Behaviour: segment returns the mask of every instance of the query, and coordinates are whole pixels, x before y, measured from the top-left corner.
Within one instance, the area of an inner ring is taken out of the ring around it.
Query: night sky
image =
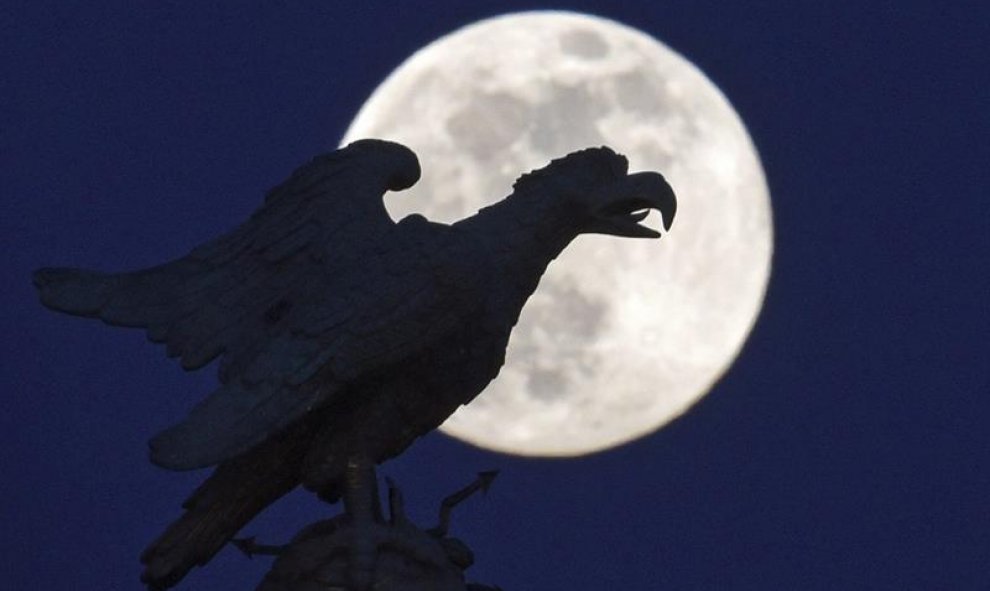
[[[990,180],[990,8],[978,2],[731,3],[697,0],[553,4],[613,18],[651,34],[695,62],[727,95],[747,125],[765,165],[774,207],[775,255],[766,306],[738,362],[704,400],[664,430],[618,449],[570,461],[519,459],[474,449],[436,433],[381,470],[401,483],[414,519],[431,526],[439,499],[488,468],[502,471],[487,497],[473,499],[455,511],[452,531],[478,555],[468,578],[512,590],[607,589],[990,589],[990,206],[986,195]],[[372,88],[413,51],[448,31],[488,15],[549,6],[523,2],[272,2],[207,9],[195,2],[13,2],[0,6],[0,185],[3,197],[2,373],[4,410],[0,415],[1,586],[6,589],[138,589],[139,553],[175,516],[204,473],[169,473],[147,462],[146,438],[182,417],[216,382],[212,369],[187,375],[141,334],[52,313],[40,306],[29,278],[34,267],[55,265],[122,271],[163,262],[232,227],[259,205],[264,191],[315,154],[333,148]],[[299,527],[338,511],[297,491],[243,530],[268,543],[285,542]],[[250,590],[270,564],[227,548],[180,589]]]

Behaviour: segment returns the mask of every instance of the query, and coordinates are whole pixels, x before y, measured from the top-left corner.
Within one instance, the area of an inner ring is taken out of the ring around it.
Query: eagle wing
[[[342,384],[375,367],[395,361],[456,324],[468,308],[472,274],[457,261],[445,265],[432,255],[451,247],[449,228],[414,218],[395,225],[380,200],[386,186],[405,188],[418,178],[418,165],[409,149],[386,142],[366,140],[313,160],[268,194],[263,206],[246,222],[220,238],[196,248],[187,256],[154,268],[114,275],[74,269],[40,269],[34,276],[44,305],[71,314],[100,318],[108,324],[144,328],[152,341],[166,344],[168,355],[178,357],[186,370],[199,369],[220,355],[220,387],[193,409],[185,421],[163,432],[151,440],[153,462],[176,470],[208,466],[243,452],[337,394]]]

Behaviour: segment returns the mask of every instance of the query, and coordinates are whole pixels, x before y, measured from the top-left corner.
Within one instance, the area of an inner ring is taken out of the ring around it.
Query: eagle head
[[[661,174],[653,172],[628,173],[628,160],[606,147],[583,149],[553,161],[548,166],[524,175],[517,180],[514,187],[517,193],[529,193],[552,194],[564,200],[568,214],[579,233],[593,233],[627,237],[658,238],[662,234],[640,223],[646,218],[651,210],[656,210],[661,214],[664,231],[669,230],[676,212],[676,198],[674,192]]]
[[[401,144],[385,140],[375,139],[360,139],[349,144],[346,148],[347,152],[359,155],[369,168],[371,173],[382,178],[385,184],[384,188],[391,191],[400,191],[411,187],[420,179],[421,169],[417,156],[412,150]]]

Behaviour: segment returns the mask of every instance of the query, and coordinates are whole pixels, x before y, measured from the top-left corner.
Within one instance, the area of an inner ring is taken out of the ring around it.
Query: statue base
[[[389,514],[387,520],[382,514],[373,462],[354,462],[349,466],[348,486],[344,496],[344,513],[303,528],[286,546],[258,545],[253,538],[238,539],[231,542],[249,557],[257,555],[275,555],[277,560],[255,591],[493,591],[499,588],[465,582],[465,572],[474,562],[473,553],[465,543],[447,535],[451,509],[478,491],[486,492],[497,473],[484,472],[472,483],[442,500],[437,527],[421,529],[405,516],[401,491],[387,478]]]

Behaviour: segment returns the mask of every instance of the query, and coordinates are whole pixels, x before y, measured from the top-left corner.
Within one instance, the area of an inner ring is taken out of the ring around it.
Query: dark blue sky
[[[710,395],[683,418],[647,439],[592,457],[560,461],[523,460],[476,450],[439,435],[429,436],[382,470],[402,483],[415,519],[430,522],[438,499],[486,468],[503,471],[487,499],[469,501],[454,515],[454,531],[478,553],[472,578],[514,589],[990,589],[990,268],[990,150],[990,9],[980,2],[737,3],[694,1],[553,4],[607,16],[645,30],[693,60],[724,90],[747,124],[765,164],[775,209],[776,254],[766,307],[741,359]],[[138,589],[138,552],[170,521],[203,474],[170,474],[147,463],[145,441],[211,389],[213,372],[186,375],[139,334],[50,313],[37,304],[29,272],[42,264],[125,270],[172,258],[235,224],[259,204],[263,192],[312,155],[332,147],[373,87],[416,48],[461,25],[493,14],[547,6],[525,2],[265,3],[205,10],[200,3],[50,2],[6,2],[0,10],[0,168],[5,288],[2,297],[4,413],[0,413],[3,588]],[[228,550],[188,577],[182,589],[251,589],[269,563]],[[269,542],[281,541],[304,524],[335,511],[297,492],[245,529]]]

